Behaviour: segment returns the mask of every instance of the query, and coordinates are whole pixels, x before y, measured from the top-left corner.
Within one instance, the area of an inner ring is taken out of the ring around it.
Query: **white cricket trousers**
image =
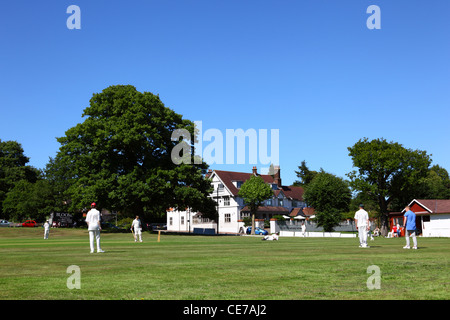
[[[49,233],[49,229],[45,229],[44,234],[44,239],[48,239]]]
[[[141,243],[142,241],[142,229],[140,228],[135,228],[135,236],[136,242],[138,239]]]
[[[358,229],[358,233],[359,237],[360,245],[363,246],[367,245],[367,235],[368,233],[367,226],[359,226]]]
[[[100,230],[89,230],[90,249],[92,253],[93,252],[94,252],[95,243],[96,241],[97,248],[97,252],[101,251],[100,242]]]
[[[413,239],[414,248],[415,247],[417,247],[417,243],[416,232],[414,231],[408,230],[410,231],[406,230],[405,229],[406,246],[409,247],[410,245],[410,241],[409,237],[411,236]]]

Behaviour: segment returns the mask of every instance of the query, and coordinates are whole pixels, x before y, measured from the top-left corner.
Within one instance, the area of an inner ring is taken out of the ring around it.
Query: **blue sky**
[[[323,169],[342,177],[353,169],[347,148],[362,138],[383,138],[403,144],[407,148],[425,150],[432,155],[433,164],[438,164],[450,171],[450,40],[450,2],[439,0],[370,0],[306,0],[302,1],[204,0],[154,0],[138,1],[63,0],[27,1],[15,0],[1,3],[0,16],[0,139],[20,141],[32,165],[42,169],[59,148],[56,138],[63,136],[66,130],[84,120],[81,116],[92,95],[111,85],[132,84],[139,90],[158,94],[165,105],[193,121],[202,121],[204,131],[212,127],[225,133],[226,129],[279,129],[279,157],[283,184],[290,184],[296,180],[295,169],[305,159],[312,170]],[[70,30],[66,27],[67,7],[73,4],[81,8],[81,30]],[[368,6],[373,4],[381,8],[381,30],[369,30],[366,25]],[[250,172],[253,164],[211,164],[212,169]],[[267,167],[259,162],[257,167]]]

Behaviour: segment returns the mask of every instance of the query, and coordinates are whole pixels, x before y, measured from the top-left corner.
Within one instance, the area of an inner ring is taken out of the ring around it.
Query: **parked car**
[[[0,227],[10,227],[10,222],[9,222],[6,220],[0,220]]]
[[[268,231],[263,229],[259,227],[256,227],[255,230],[255,235],[268,235]],[[246,231],[247,234],[251,234],[251,231],[252,227],[248,227]]]
[[[23,224],[22,222],[22,227],[36,227],[37,225],[35,221],[33,220],[26,220]]]

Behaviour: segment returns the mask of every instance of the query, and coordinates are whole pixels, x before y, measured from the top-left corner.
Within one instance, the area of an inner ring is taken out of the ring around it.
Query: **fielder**
[[[410,241],[409,237],[411,236],[413,239],[413,249],[417,249],[416,227],[416,216],[414,212],[410,210],[410,206],[406,206],[405,209],[406,211],[404,215],[403,224],[405,227],[405,233],[406,245],[403,249],[410,249]]]
[[[131,227],[131,231],[133,232],[135,241],[136,243],[138,238],[139,238],[139,241],[142,242],[142,227],[141,222],[138,215],[133,221]],[[134,229],[134,233],[133,231]]]
[[[268,235],[263,237],[262,240],[266,240],[271,241],[278,240],[278,236],[276,232],[275,234],[270,235],[270,236]]]
[[[97,204],[93,203],[91,205],[91,210],[87,213],[86,220],[88,227],[90,243],[90,253],[94,253],[94,242],[96,242],[97,246],[97,253],[101,253],[105,252],[101,249],[100,244],[100,233],[101,229],[100,212],[95,208]]]
[[[358,231],[360,246],[358,247],[368,248],[367,241],[367,237],[368,231],[370,228],[370,226],[368,214],[364,209],[364,205],[360,203],[359,209],[355,214],[354,218],[355,220],[355,224]]]

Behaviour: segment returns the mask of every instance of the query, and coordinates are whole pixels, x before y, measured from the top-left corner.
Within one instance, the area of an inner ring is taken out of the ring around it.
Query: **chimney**
[[[255,166],[254,165],[252,171],[253,175],[257,176],[258,175],[257,171],[257,167]]]
[[[274,184],[275,182],[280,189],[282,185],[281,183],[280,168],[280,167],[281,166],[274,166]]]

